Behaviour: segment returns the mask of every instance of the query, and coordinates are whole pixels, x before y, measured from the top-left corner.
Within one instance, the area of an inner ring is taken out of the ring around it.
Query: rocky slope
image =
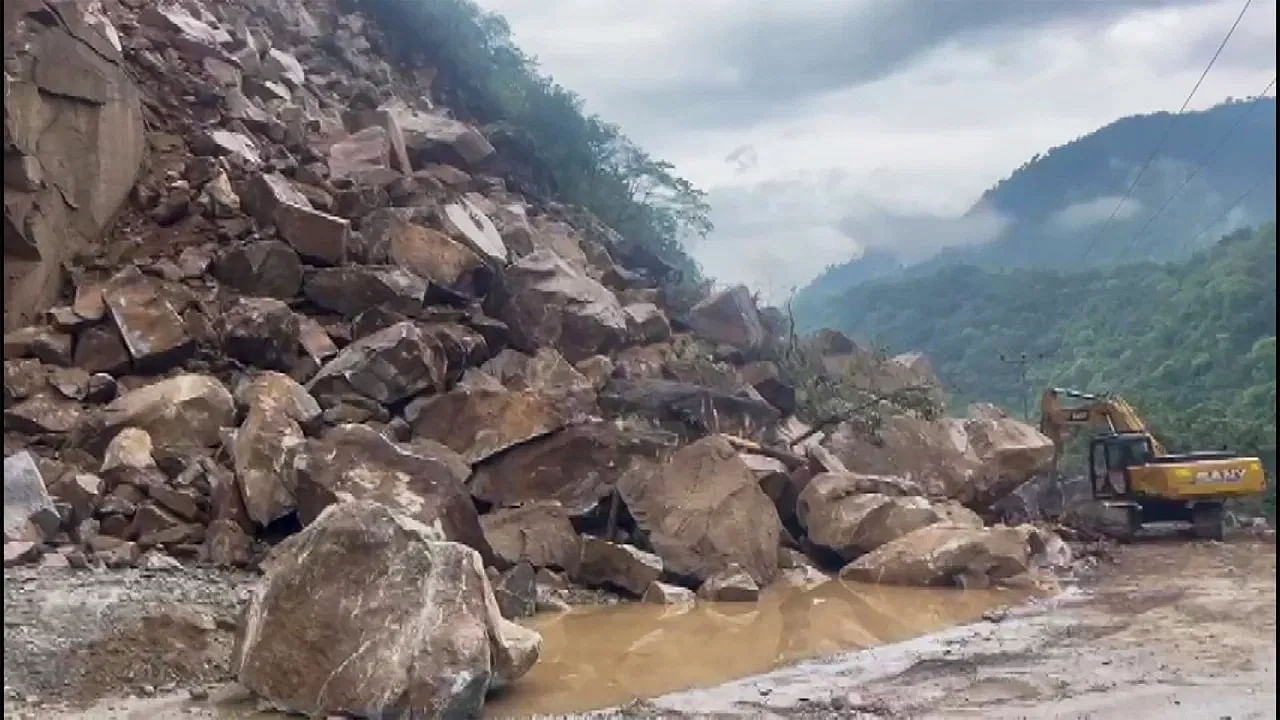
[[[654,268],[621,266],[614,258],[645,256],[584,211],[536,201],[506,189],[504,164],[482,132],[434,104],[427,70],[380,57],[379,30],[351,2],[268,0],[173,3],[30,1],[5,6],[5,562],[55,568],[166,567],[180,563],[257,569],[264,574],[240,627],[231,669],[244,684],[280,708],[308,712],[472,714],[490,689],[515,680],[538,658],[538,637],[504,620],[562,604],[544,591],[565,581],[658,602],[715,601],[745,601],[786,572],[812,573],[811,562],[884,583],[1029,583],[1036,564],[1065,561],[1060,540],[1032,527],[986,529],[977,513],[1045,466],[1052,448],[1036,431],[986,410],[965,421],[895,416],[877,440],[846,423],[812,434],[795,417],[796,391],[776,366],[779,328],[742,287],[714,293],[685,313],[671,312]],[[873,362],[865,374],[880,388],[928,381],[927,362],[906,356]],[[823,363],[834,377],[872,361],[846,339],[830,336]],[[383,636],[387,623],[416,628],[410,640]]]

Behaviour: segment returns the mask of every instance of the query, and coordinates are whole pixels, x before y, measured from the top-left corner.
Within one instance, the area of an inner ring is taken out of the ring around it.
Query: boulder
[[[477,298],[485,294],[491,281],[491,270],[472,249],[439,231],[406,222],[392,228],[389,233],[387,253],[390,260],[405,270],[430,281],[437,292],[449,297]]]
[[[317,402],[306,389],[291,377],[275,371],[262,371],[241,382],[235,389],[234,398],[236,405],[247,412],[259,408],[274,412],[281,412],[298,423],[304,428],[313,427],[320,418],[322,410]]]
[[[58,365],[70,364],[72,357],[72,337],[68,334],[59,332],[48,326],[28,326],[4,333],[4,356],[6,360],[29,357],[33,357],[43,362]]]
[[[106,407],[103,414],[104,425],[109,429],[133,426],[146,431],[157,448],[192,447],[212,447],[220,443],[220,429],[234,426],[235,410],[231,395],[216,378],[206,375],[182,374],[144,386],[120,396]]]
[[[534,501],[519,506],[499,508],[479,518],[485,537],[497,557],[506,564],[512,565],[526,560],[537,568],[550,567],[574,573],[580,556],[580,541],[565,508],[556,501]]]
[[[692,429],[699,434],[710,432],[721,432],[744,437],[755,437],[779,420],[778,410],[758,399],[731,394],[692,383],[650,378],[628,379],[614,378],[609,381],[599,393],[599,406],[607,412],[619,415],[637,414],[658,422],[675,431]]]
[[[484,363],[481,369],[494,377],[506,388],[512,390],[536,390],[554,399],[575,422],[595,413],[596,407],[596,390],[590,380],[552,348],[541,348],[533,356],[506,348]]]
[[[632,546],[610,542],[596,537],[584,536],[582,540],[581,553],[575,580],[593,586],[607,586],[627,592],[635,596],[641,596],[663,573],[663,560],[656,555],[638,549]]]
[[[302,285],[303,275],[301,262],[296,252],[288,245],[279,241],[269,240],[255,242],[225,251],[217,260],[214,273],[220,282],[246,295],[277,298],[287,300],[296,296]]]
[[[725,439],[711,435],[679,450],[660,466],[635,466],[620,478],[617,488],[632,517],[669,572],[702,581],[736,563],[760,586],[770,583],[776,574],[780,523],[775,507],[756,482],[755,476]]]
[[[273,215],[278,234],[304,259],[318,265],[341,265],[346,261],[350,232],[350,221],[290,201],[278,204]]]
[[[296,88],[302,87],[305,81],[305,72],[300,62],[291,54],[278,48],[270,48],[262,58],[262,69],[265,76],[269,79],[285,82]]]
[[[78,523],[89,520],[93,517],[100,501],[106,492],[106,484],[102,478],[94,474],[81,472],[70,472],[65,474],[49,487],[53,496],[71,507],[73,520]]]
[[[756,349],[763,345],[766,339],[766,334],[750,291],[743,285],[738,285],[713,294],[695,305],[689,312],[688,323],[694,332],[712,342],[726,344],[743,349]]]
[[[471,492],[475,497],[497,506],[506,506],[535,501],[556,500],[573,518],[586,515],[610,494],[618,478],[636,462],[655,462],[675,449],[676,437],[667,433],[629,428],[606,422],[590,422],[570,426],[552,434],[523,443],[478,465],[471,481]]]
[[[502,573],[493,588],[496,601],[502,617],[510,619],[534,616],[537,605],[537,590],[534,567],[529,563],[522,561]]]
[[[757,361],[742,367],[739,372],[743,382],[750,386],[767,402],[784,415],[790,415],[796,411],[796,389],[782,379],[778,366],[770,361]]]
[[[289,180],[279,173],[257,173],[248,181],[242,194],[245,210],[255,218],[259,224],[265,226],[275,222],[277,210],[283,205],[291,205],[301,208],[309,208],[309,200]]]
[[[902,497],[860,492],[856,482],[849,481],[857,476],[833,473],[824,473],[814,477],[799,495],[796,506],[799,523],[806,531],[810,542],[835,553],[846,562],[914,530],[939,521],[941,516],[926,498],[915,496]]]
[[[474,167],[494,154],[494,149],[481,133],[470,126],[438,113],[416,111],[398,100],[383,105],[382,109],[390,114],[402,131],[407,149],[419,161],[441,160],[445,162],[459,161],[466,166]]]
[[[46,369],[40,361],[34,358],[4,360],[4,403],[6,407],[17,401],[32,396],[45,389],[47,373]]]
[[[650,604],[681,606],[690,606],[696,602],[694,592],[686,588],[657,581],[652,581],[644,593],[640,601]]]
[[[153,452],[154,448],[150,434],[140,428],[132,427],[124,427],[112,437],[103,454],[103,461],[98,471],[104,474],[122,470],[145,470],[157,467]]]
[[[439,541],[437,533],[372,501],[333,504],[304,530],[278,546],[250,600],[237,635],[231,667],[241,684],[278,707],[313,716],[344,714],[361,716],[478,717],[487,691],[505,686],[525,673],[538,659],[541,637],[502,618],[477,553],[461,544]]]
[[[249,137],[242,133],[219,129],[198,133],[192,142],[192,150],[203,156],[214,156],[218,157],[231,156],[241,161],[245,164],[256,166],[262,162],[262,158],[255,142]]]
[[[1025,573],[1030,559],[1027,538],[1016,528],[1003,527],[985,528],[964,527],[939,523],[923,527],[885,544],[845,566],[840,572],[841,579],[901,585],[952,585],[962,575],[982,575],[994,582]]]
[[[414,436],[438,441],[462,455],[469,463],[477,463],[507,449],[560,428],[568,421],[566,410],[557,404],[553,397],[536,390],[516,391],[492,387],[473,387],[463,384],[441,394],[416,398],[405,409],[405,417],[410,423]]]
[[[412,321],[402,321],[351,343],[323,367],[309,383],[308,389],[317,395],[358,394],[385,404],[394,403],[429,389],[436,390],[443,388],[448,370],[448,359],[444,348],[432,335]],[[448,422],[451,418],[431,418]]]
[[[82,4],[60,4],[56,12],[24,13],[19,4],[5,13],[6,72],[4,110],[5,161],[4,324],[5,332],[31,323],[56,300],[62,288],[63,266],[77,252],[98,240],[129,197],[146,150],[140,95],[125,66],[114,28],[101,14]],[[28,9],[44,9],[45,5],[26,5]]]
[[[4,429],[29,434],[62,434],[70,432],[80,426],[84,413],[79,403],[51,390],[40,392],[16,404],[6,406],[3,413]]]
[[[39,543],[52,538],[57,532],[61,523],[59,515],[49,495],[41,472],[34,457],[27,451],[22,451],[4,458],[4,539],[6,543],[13,541],[26,541]]]
[[[308,277],[303,292],[311,302],[324,309],[349,317],[353,317],[371,308],[381,306],[389,310],[411,313],[421,308],[428,288],[427,280],[395,266],[347,266],[319,269]]]
[[[224,348],[228,355],[245,363],[267,369],[288,370],[296,360],[300,332],[298,318],[284,302],[271,298],[251,298],[241,297],[234,300],[222,318],[222,333]]]
[[[295,479],[292,473],[293,455],[305,442],[301,426],[279,407],[256,406],[250,410],[241,426],[236,430],[231,446],[232,462],[242,499],[249,519],[258,526],[263,527],[297,510]]]
[[[666,316],[659,307],[651,303],[632,303],[623,308],[628,326],[628,331],[631,338],[638,343],[646,343],[659,342],[668,338],[672,332]]]
[[[500,234],[490,219],[476,204],[466,197],[461,197],[458,202],[448,204],[443,209],[443,222],[445,229],[452,237],[465,244],[486,260],[500,267],[506,264],[509,258],[509,252]]]
[[[759,596],[759,588],[750,575],[737,565],[731,565],[707,578],[698,588],[697,597],[704,600],[722,602],[755,602]]]
[[[131,361],[130,355],[118,331],[112,323],[107,322],[87,327],[80,331],[76,341],[73,361],[76,366],[91,372],[122,373],[129,369]]]
[[[321,440],[310,440],[293,461],[292,473],[296,476],[295,490],[299,519],[304,524],[312,522],[331,504],[356,500],[375,501],[396,512],[443,533],[443,538],[471,546],[490,562],[495,556],[479,523],[475,507],[463,484],[466,479],[448,452],[422,445],[398,444],[368,426],[348,424],[331,428]]]
[[[131,267],[111,279],[103,291],[103,298],[136,368],[159,371],[185,360],[193,349],[193,343],[180,316],[157,286],[155,281],[142,275],[136,268]]]
[[[555,347],[571,362],[608,351],[622,344],[627,336],[626,316],[613,293],[597,282],[574,268],[552,251],[543,249],[524,256],[505,272],[507,298],[498,315],[511,328],[513,345],[529,353],[540,347]]]
[[[210,523],[206,529],[204,545],[203,544],[204,559],[216,567],[243,567],[249,565],[252,559],[252,538],[235,522],[225,519],[217,519]]]
[[[374,126],[366,128],[332,144],[329,149],[328,163],[330,180],[346,180],[359,185],[385,186],[399,177],[401,173],[391,168],[392,143],[389,135],[383,127]]]

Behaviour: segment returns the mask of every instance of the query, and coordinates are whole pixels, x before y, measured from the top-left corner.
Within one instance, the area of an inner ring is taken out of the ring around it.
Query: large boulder
[[[660,557],[629,545],[615,543],[591,536],[584,536],[582,540],[580,561],[575,579],[582,583],[594,586],[606,586],[627,592],[638,597],[663,574],[663,562]]]
[[[540,347],[555,347],[568,359],[575,362],[595,354],[608,351],[622,344],[627,337],[627,317],[614,294],[598,282],[573,267],[553,251],[540,248],[510,266],[505,275],[507,298],[498,315],[511,328],[513,345],[530,353]]]
[[[509,260],[509,252],[499,232],[491,220],[473,201],[466,197],[462,197],[456,202],[444,206],[442,219],[445,228],[451,236],[468,246],[488,261],[500,267]]]
[[[234,426],[235,408],[231,393],[215,378],[207,375],[183,374],[150,384],[124,394],[110,403],[103,412],[103,420],[108,430],[131,426],[147,431],[157,448],[187,447],[211,447],[220,443],[220,429]]]
[[[521,561],[526,561],[536,568],[547,567],[560,569],[572,573],[576,571],[580,553],[580,540],[564,507],[553,501],[537,501],[514,507],[499,508],[479,518],[485,537],[497,557],[507,564],[513,565]]]
[[[599,393],[600,408],[608,412],[619,415],[640,415],[677,431],[692,429],[695,433],[722,432],[745,437],[755,437],[779,420],[779,413],[775,408],[759,399],[717,390],[693,383],[651,378],[628,379],[614,378],[609,381]]]
[[[1031,559],[1027,534],[1017,528],[1002,527],[984,528],[938,523],[915,530],[883,545],[845,566],[839,574],[844,579],[898,585],[950,585],[959,583],[962,577],[985,576],[988,580],[999,581],[1027,572]]]
[[[6,62],[4,113],[4,330],[28,324],[53,303],[62,288],[63,264],[85,245],[98,240],[125,202],[136,179],[145,151],[144,128],[139,92],[125,68],[120,43],[110,23],[89,4],[59,4],[56,11],[22,12],[41,7],[33,3],[8,3],[5,8],[4,39]]]
[[[103,291],[103,299],[136,368],[156,372],[183,361],[195,347],[192,338],[188,335],[182,319],[154,281],[141,274],[136,268],[131,267],[119,273],[109,281]]]
[[[823,473],[814,477],[800,493],[797,502],[797,517],[812,543],[832,551],[847,561],[914,530],[939,521],[941,516],[927,499],[919,496],[898,496],[861,492],[853,474]]]
[[[570,413],[551,396],[536,390],[512,391],[504,388],[462,384],[447,392],[413,399],[405,410],[405,416],[411,425],[414,436],[437,441],[460,453],[469,463],[477,463],[514,446],[554,431],[568,423]]]
[[[443,388],[448,368],[448,359],[444,350],[434,336],[412,321],[402,321],[366,336],[349,345],[323,367],[311,380],[308,387],[314,394],[321,396],[353,393],[384,403],[394,403],[426,390]]]
[[[486,692],[516,680],[536,662],[541,644],[540,635],[502,619],[478,553],[462,544],[442,541],[436,532],[373,501],[333,504],[310,525],[278,546],[251,597],[238,633],[231,667],[241,684],[277,706],[309,716],[344,714],[367,717],[474,717],[480,714]]]
[[[307,298],[317,306],[352,318],[369,309],[378,307],[399,312],[411,313],[421,308],[429,286],[427,280],[396,266],[346,266],[320,269],[308,276],[303,291]]]
[[[767,336],[751,293],[744,285],[738,285],[713,294],[697,304],[689,311],[688,324],[699,335],[715,343],[721,343],[744,349],[754,349],[764,345]]]
[[[423,112],[412,109],[402,101],[396,100],[383,105],[381,109],[390,114],[402,131],[408,152],[419,162],[438,160],[446,162],[460,162],[466,166],[474,166],[492,156],[495,151],[485,137],[472,127],[439,113]]]
[[[442,448],[397,444],[368,426],[349,424],[332,427],[321,440],[308,441],[305,450],[294,456],[293,465],[299,521],[311,523],[331,504],[355,500],[376,501],[398,513],[442,532],[445,539],[463,543],[477,550],[488,562],[494,557],[479,523],[475,507],[464,487],[466,476],[450,453]]]
[[[608,422],[592,422],[567,427],[551,435],[526,442],[478,465],[471,481],[471,492],[476,498],[498,506],[514,505],[532,501],[555,500],[573,517],[586,515],[610,494],[618,478],[636,462],[655,462],[671,452],[676,444],[676,438],[670,434],[648,430],[632,429]]]
[[[823,443],[852,471],[867,474],[897,476],[918,484],[928,495],[953,498],[982,511],[1052,463],[1053,442],[1029,425],[1005,417],[947,418],[932,420],[902,415],[886,417],[875,440],[847,423],[839,425]]]
[[[712,435],[680,449],[660,466],[635,466],[618,481],[618,490],[637,525],[671,573],[702,581],[736,562],[760,587],[772,581],[777,571],[777,550],[781,526],[775,506],[760,488],[753,473],[727,441]]]
[[[257,405],[250,410],[241,426],[236,430],[231,447],[232,461],[240,491],[249,518],[256,524],[264,527],[296,510],[295,483],[290,471],[293,454],[304,442],[304,435],[301,427],[282,406]]]

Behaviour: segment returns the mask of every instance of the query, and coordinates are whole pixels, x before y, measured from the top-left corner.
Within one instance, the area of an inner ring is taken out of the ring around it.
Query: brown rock
[[[770,583],[776,574],[780,524],[775,506],[758,486],[754,475],[724,438],[710,436],[678,450],[665,464],[655,467],[636,466],[618,481],[618,491],[639,528],[643,530],[669,572],[703,580],[735,563],[740,566],[761,586]]]
[[[564,507],[555,501],[530,502],[516,507],[499,508],[479,518],[484,535],[496,556],[506,564],[512,565],[526,560],[536,568],[551,567],[574,573],[580,554],[580,541]]]
[[[345,263],[351,225],[348,220],[314,210],[307,206],[286,202],[278,205],[274,213],[274,219],[279,235],[293,247],[302,258],[319,265],[340,265]]]
[[[759,588],[750,575],[737,565],[731,565],[707,578],[699,587],[697,595],[700,599],[721,602],[755,602],[759,595]]]
[[[93,517],[101,498],[105,495],[106,486],[102,478],[91,473],[73,472],[64,475],[50,488],[53,496],[71,506],[74,519],[77,523],[86,521]]]
[[[668,338],[671,333],[670,325],[664,313],[657,306],[650,303],[634,303],[624,307],[630,337],[635,341],[641,343],[659,342]]]
[[[68,367],[57,367],[49,369],[48,376],[48,383],[64,397],[73,400],[84,400],[88,394],[91,376],[88,372],[80,368]]]
[[[238,635],[232,666],[240,682],[268,701],[312,716],[339,713],[372,716],[399,713],[425,717],[479,715],[486,691],[507,685],[526,672],[537,659],[541,637],[502,618],[477,553],[459,544],[438,542],[427,528],[398,516],[375,502],[352,502],[330,506],[315,522],[280,545],[251,599]]]
[[[831,550],[847,561],[917,529],[938,522],[942,517],[925,498],[916,496],[897,497],[871,493],[860,494],[844,481],[847,476],[828,473],[816,476],[800,494],[797,504],[797,514],[801,526],[806,529],[810,542]]]
[[[427,280],[394,266],[347,266],[335,268],[323,268],[308,276],[304,290],[306,297],[317,306],[351,318],[377,305],[403,312],[414,312],[422,306],[427,290]]]
[[[4,543],[4,567],[7,568],[34,562],[40,559],[43,551],[41,544],[37,542],[27,541],[6,541]]]
[[[75,347],[74,364],[90,372],[121,373],[129,368],[131,359],[129,352],[114,324],[105,323],[84,328],[79,333]]]
[[[390,167],[391,141],[384,127],[367,127],[335,143],[330,146],[328,158],[329,175],[331,180],[348,180],[356,184],[383,186],[400,177],[400,173]]]
[[[249,137],[241,133],[220,129],[198,133],[192,143],[192,150],[198,154],[209,156],[232,156],[250,165],[257,165],[262,162],[262,158],[255,142]]]
[[[445,230],[453,237],[475,251],[479,256],[500,267],[509,260],[509,252],[499,232],[487,215],[470,199],[463,197],[456,202],[446,205],[443,209],[443,222]]]
[[[767,402],[785,415],[794,414],[796,407],[796,389],[784,381],[776,364],[768,360],[750,363],[739,370],[742,381],[749,385]]]
[[[629,545],[618,544],[590,536],[584,536],[576,581],[591,585],[613,587],[637,596],[642,595],[654,581],[658,580],[663,571],[663,560],[656,555],[638,549]]]
[[[151,437],[146,431],[135,427],[123,427],[109,442],[103,455],[103,462],[99,469],[102,474],[117,470],[144,470],[156,468],[153,452],[153,445]]]
[[[305,81],[305,72],[301,64],[293,55],[278,48],[270,48],[262,58],[262,68],[265,75],[268,79],[286,82],[295,87],[302,87]]]
[[[289,180],[278,172],[256,174],[248,182],[242,198],[246,209],[262,226],[276,222],[276,214],[279,207],[288,204],[303,208],[310,207],[307,198]]]
[[[180,489],[175,489],[163,484],[156,483],[148,486],[148,492],[151,498],[161,507],[185,521],[191,522],[200,520],[203,514],[200,507],[200,495],[193,489],[188,488]]]
[[[321,369],[308,385],[308,389],[319,396],[355,393],[385,404],[397,402],[428,389],[442,389],[448,368],[448,361],[444,349],[434,337],[412,321],[403,321],[353,342]]]
[[[481,297],[487,289],[490,281],[490,270],[475,252],[441,232],[404,221],[388,229],[388,258],[402,268],[420,277],[430,280],[432,284],[446,292],[471,297]]]
[[[219,281],[247,295],[276,298],[286,300],[296,296],[302,284],[303,273],[300,260],[296,252],[282,241],[258,241],[247,245],[230,249],[219,257],[215,267],[215,274]]]
[[[214,520],[207,528],[204,545],[205,560],[218,567],[245,567],[251,562],[252,540],[240,526],[229,520]]]
[[[25,450],[4,458],[4,541],[24,541],[41,542],[53,536],[59,528],[60,518],[47,491],[44,479],[33,455]]]
[[[125,393],[108,405],[103,414],[106,427],[112,429],[133,426],[146,430],[157,448],[193,447],[209,447],[219,444],[221,428],[233,426],[235,414],[234,404],[229,393],[214,377],[184,373]]]
[[[305,443],[301,427],[284,412],[259,406],[249,412],[240,428],[236,430],[231,448],[234,469],[248,517],[259,526],[264,526],[296,510],[295,483],[292,472],[293,454]]]
[[[472,127],[441,114],[415,111],[399,100],[385,105],[381,108],[390,114],[402,131],[408,151],[421,160],[439,159],[449,162],[459,161],[468,166],[474,167],[494,154],[494,149],[484,137]]]
[[[756,349],[766,341],[766,334],[750,291],[742,284],[716,293],[700,302],[689,311],[688,323],[695,333],[713,342],[726,344],[743,349]]]
[[[425,445],[403,445],[395,443],[369,427],[360,425],[340,425],[329,430],[321,441],[309,441],[294,463],[299,517],[303,523],[311,522],[332,503],[359,500],[375,501],[406,517],[442,532],[445,539],[463,543],[475,549],[489,562],[494,556],[480,525],[475,508],[463,484],[466,479],[447,452],[442,454]]]
[[[613,293],[587,276],[575,270],[555,253],[546,249],[536,251],[520,259],[507,270],[505,280],[509,297],[500,312],[500,318],[511,328],[513,344],[527,352],[542,347],[555,347],[571,362],[615,348],[625,340],[627,333],[627,318]]]
[[[594,422],[570,426],[551,435],[524,443],[490,459],[477,467],[471,482],[471,492],[475,497],[497,506],[510,506],[532,501],[557,500],[571,516],[586,515],[610,494],[619,477],[635,462],[655,462],[675,449],[676,436],[661,432],[624,428],[609,422]]]
[[[31,396],[45,389],[47,375],[46,370],[40,361],[34,358],[4,360],[4,403],[6,407],[14,402]]]
[[[982,574],[995,581],[1025,573],[1029,562],[1027,540],[1018,529],[1005,527],[978,528],[933,524],[902,536],[859,558],[842,569],[840,575],[843,579],[901,585],[950,585],[955,583],[958,576]]]
[[[79,426],[84,415],[83,410],[79,403],[50,390],[40,392],[14,405],[5,406],[3,413],[4,428],[28,434],[61,434],[70,432]]]
[[[193,345],[181,318],[155,283],[133,267],[116,275],[104,289],[104,300],[136,368],[160,370],[181,362],[192,352]]]
[[[534,568],[527,562],[519,562],[501,574],[493,588],[496,601],[502,617],[512,619],[534,616],[537,604],[537,592]]]
[[[268,369],[288,370],[296,360],[300,332],[298,318],[286,304],[279,300],[268,298],[241,298],[235,299],[223,317],[222,337],[226,354],[245,363]]]
[[[641,598],[642,602],[653,604],[680,606],[689,606],[695,604],[695,595],[693,591],[680,586],[654,581],[648,587]]]
[[[4,334],[4,358],[8,360],[25,357],[35,357],[43,362],[58,365],[70,364],[72,355],[71,348],[71,335],[58,332],[47,326],[27,326]]]
[[[256,374],[237,386],[233,397],[237,405],[247,411],[257,408],[274,413],[278,411],[298,423],[304,428],[314,427],[321,416],[321,407],[305,388],[290,377],[281,373],[272,371],[265,371]]]
[[[567,420],[565,412],[547,395],[538,391],[511,391],[495,388],[476,388],[459,386],[445,393],[415,399],[405,408],[405,418],[410,422],[415,436],[438,441],[459,453],[470,463],[477,463],[506,449],[551,432],[564,425]]]

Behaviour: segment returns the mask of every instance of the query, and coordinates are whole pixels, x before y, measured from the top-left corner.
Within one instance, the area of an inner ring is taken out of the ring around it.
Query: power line
[[[1140,237],[1145,233],[1172,202],[1202,170],[1206,168],[1213,156],[1217,154],[1243,122],[1255,108],[1262,104],[1261,101],[1276,83],[1277,78],[1273,77],[1264,89],[1249,102],[1247,107],[1237,116],[1236,120],[1212,149],[1201,158],[1197,165],[1187,176],[1181,184],[1148,219],[1144,225],[1140,228],[1126,247],[1126,251],[1135,247]]]
[[[1211,58],[1208,64],[1177,112],[1172,115],[1156,145],[1106,220],[1095,234],[1082,256],[1082,260],[1088,257],[1106,229],[1114,219],[1169,137],[1173,125],[1179,116],[1187,107],[1232,35],[1240,23],[1252,0],[1245,0],[1244,5],[1234,22]]]

